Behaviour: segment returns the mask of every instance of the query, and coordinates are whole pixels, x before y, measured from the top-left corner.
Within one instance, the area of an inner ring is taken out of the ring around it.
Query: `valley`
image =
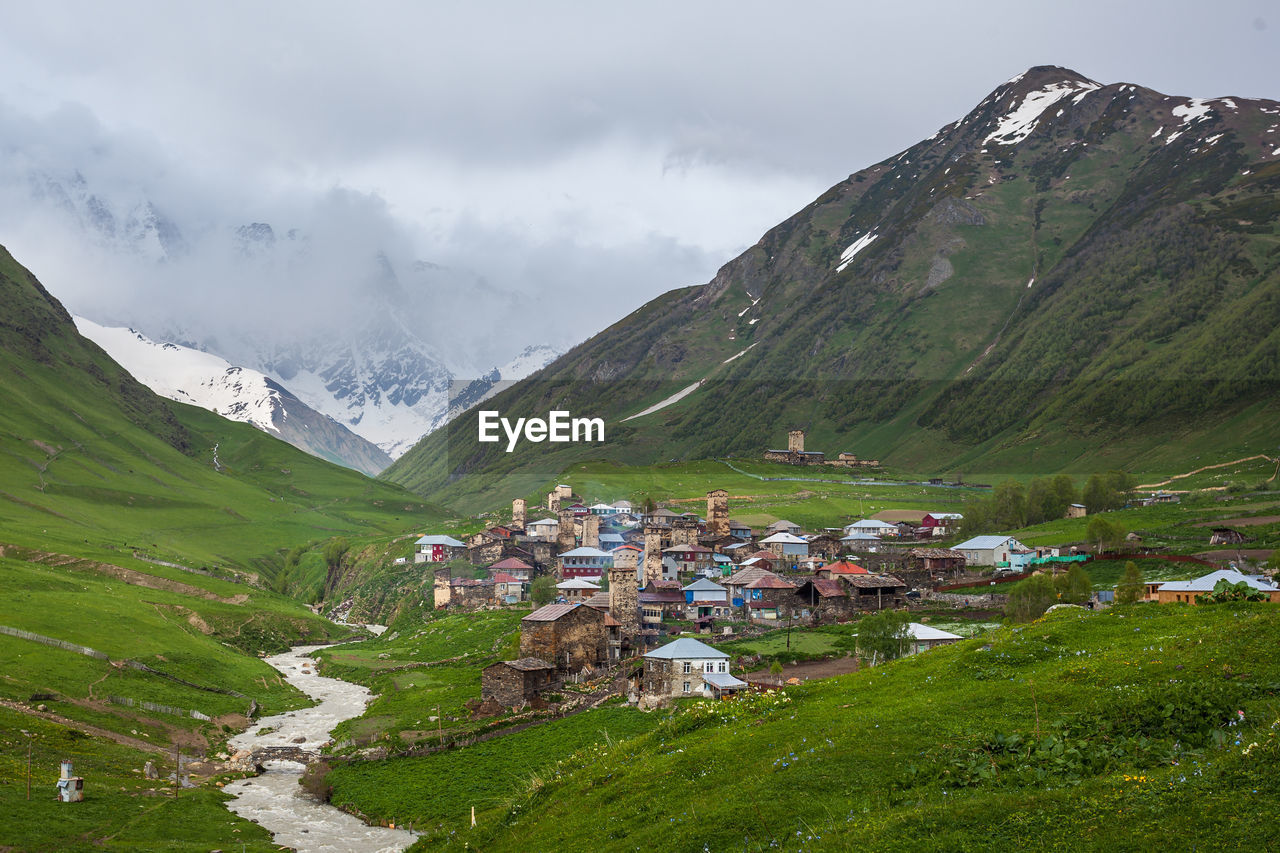
[[[539,343],[525,304],[467,273],[379,254],[370,297],[338,325],[273,339],[248,325],[223,338],[174,326],[155,338],[73,317],[30,270],[0,250],[0,795],[4,849],[588,849],[1146,849],[1157,836],[1198,848],[1266,849],[1280,802],[1278,687],[1280,524],[1280,207],[1280,102],[1242,98],[1190,99],[1040,65],[996,88],[969,113],[901,153],[854,173],[768,232],[705,284],[668,291],[563,354]],[[481,350],[438,350],[425,331],[466,318],[513,352],[508,363],[460,381]],[[238,258],[312,264],[306,238],[259,223],[237,233]],[[181,268],[181,233],[149,206],[121,233]],[[562,442],[512,427],[565,411],[601,428]],[[85,782],[83,803],[53,800],[62,760]],[[72,207],[87,217],[89,190]]]

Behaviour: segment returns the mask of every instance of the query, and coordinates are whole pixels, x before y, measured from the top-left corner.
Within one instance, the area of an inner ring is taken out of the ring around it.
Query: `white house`
[[[731,615],[727,588],[708,579],[702,578],[691,583],[683,588],[689,612],[697,617],[727,617]]]
[[[557,535],[559,526],[558,520],[554,518],[545,518],[526,523],[526,531],[528,535],[532,537],[550,541],[555,539]]]
[[[866,533],[881,537],[895,537],[899,535],[899,528],[894,524],[873,519],[863,519],[844,526],[844,533],[848,535],[858,533]]]
[[[998,563],[1009,563],[1011,554],[1029,551],[1027,547],[1011,536],[997,535],[987,535],[974,537],[952,548],[965,556],[967,565],[994,566]]]
[[[941,645],[945,645],[957,642],[964,638],[958,635],[918,623],[912,622],[907,626],[910,637],[908,654],[915,654]]]
[[[642,678],[642,690],[646,697],[657,699],[672,697],[719,697],[725,693],[736,692],[746,688],[747,684],[729,674],[729,655],[694,639],[685,637],[663,646],[644,655],[644,672]]]
[[[442,563],[465,555],[466,547],[464,543],[446,535],[425,535],[415,541],[415,563]]]
[[[783,532],[779,532],[765,538],[760,541],[761,546],[784,560],[788,562],[801,559],[808,556],[808,541],[799,536]]]

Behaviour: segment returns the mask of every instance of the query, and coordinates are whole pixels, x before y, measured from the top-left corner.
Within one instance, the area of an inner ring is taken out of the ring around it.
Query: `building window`
[[[727,663],[724,661],[720,661],[719,666],[719,672],[724,674],[727,670]]]
[[[693,664],[688,661],[684,661],[684,674],[687,675],[693,671]]]
[[[691,689],[691,684],[688,680],[683,683],[683,693],[689,693]]]

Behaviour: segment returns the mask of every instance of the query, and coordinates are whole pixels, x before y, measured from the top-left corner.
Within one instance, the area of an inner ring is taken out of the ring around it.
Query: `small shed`
[[[498,662],[482,670],[481,679],[482,701],[494,700],[506,707],[514,707],[533,700],[543,692],[556,689],[561,685],[556,677],[555,668],[549,663],[536,657],[527,657],[514,660]]]

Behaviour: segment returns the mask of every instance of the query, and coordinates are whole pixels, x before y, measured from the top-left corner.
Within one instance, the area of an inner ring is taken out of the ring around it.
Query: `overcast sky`
[[[574,305],[568,324],[547,318],[546,333],[562,344],[582,339],[666,289],[702,282],[766,231],[848,174],[900,151],[971,109],[997,85],[1034,64],[1064,65],[1103,83],[1133,82],[1170,94],[1280,98],[1280,12],[1274,2],[852,2],[646,2],[642,3],[338,2],[76,3],[6,3],[0,35],[0,150],[9,161],[89,170],[99,186],[139,187],[195,230],[267,220],[278,228],[310,226],[340,208],[353,253],[387,242],[405,254],[474,271],[496,287],[531,300]],[[0,240],[73,304],[88,297],[73,268],[56,266],[57,241],[42,241],[11,212],[0,219]],[[173,292],[211,287],[196,275]],[[281,299],[298,297],[282,280]]]

